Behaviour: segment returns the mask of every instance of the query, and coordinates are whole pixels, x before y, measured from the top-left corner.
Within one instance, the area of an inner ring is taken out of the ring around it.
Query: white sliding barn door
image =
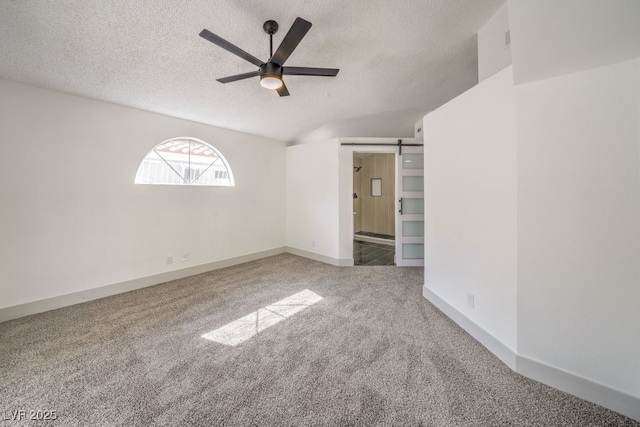
[[[401,154],[397,156],[397,167],[396,192],[397,200],[396,227],[396,266],[424,266],[424,170],[423,147],[402,147]]]

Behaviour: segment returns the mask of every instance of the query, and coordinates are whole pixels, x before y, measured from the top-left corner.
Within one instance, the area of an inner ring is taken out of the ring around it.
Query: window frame
[[[181,186],[206,187],[235,187],[235,181],[232,170],[225,156],[216,148],[209,143],[197,138],[196,137],[175,137],[167,139],[157,144],[144,155],[138,166],[134,179],[134,184],[139,185],[158,185]],[[185,154],[187,163],[181,175],[160,153],[157,149],[162,146],[177,141],[189,142],[189,149],[188,153],[176,153],[179,154]],[[192,171],[197,169],[192,167],[191,158],[191,142],[203,145],[215,153],[216,159],[211,163],[192,181],[191,175]],[[144,171],[145,164],[155,163],[162,164],[162,161],[171,171],[173,176],[175,176],[180,182],[145,182],[144,176],[140,176]],[[223,184],[217,183],[197,183],[207,170],[219,161],[224,168],[216,168],[214,172],[215,179],[226,179],[227,183]],[[185,179],[186,176],[184,171],[187,171],[189,182]]]

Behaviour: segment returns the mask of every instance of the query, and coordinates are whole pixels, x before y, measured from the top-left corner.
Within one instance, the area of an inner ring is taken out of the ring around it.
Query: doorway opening
[[[395,195],[396,159],[394,153],[376,153],[354,152],[353,159],[353,206],[354,222],[353,251],[354,265],[382,266],[395,265],[395,232],[396,228],[395,217]]]

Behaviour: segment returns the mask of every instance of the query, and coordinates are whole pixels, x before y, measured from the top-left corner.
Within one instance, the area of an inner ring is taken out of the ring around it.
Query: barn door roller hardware
[[[399,155],[402,155],[402,147],[424,146],[422,145],[424,144],[411,143],[409,144],[403,143],[401,139],[398,139],[398,142],[396,144],[390,143],[374,144],[376,143],[341,143],[342,146],[397,146],[399,150]]]

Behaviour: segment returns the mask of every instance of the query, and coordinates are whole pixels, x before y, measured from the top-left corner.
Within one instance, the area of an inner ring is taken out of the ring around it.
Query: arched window
[[[234,186],[234,181],[231,169],[222,154],[212,146],[198,139],[186,137],[180,137],[167,140],[157,145],[145,156],[138,169],[135,180],[136,184],[192,185],[227,186]]]

